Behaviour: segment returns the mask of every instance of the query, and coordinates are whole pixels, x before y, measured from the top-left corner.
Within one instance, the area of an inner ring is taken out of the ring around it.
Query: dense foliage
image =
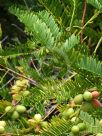
[[[18,135],[35,136],[33,135],[52,136],[71,136],[75,135],[84,136],[102,136],[102,86],[102,46],[102,0],[4,0],[0,0],[0,135],[11,136]]]

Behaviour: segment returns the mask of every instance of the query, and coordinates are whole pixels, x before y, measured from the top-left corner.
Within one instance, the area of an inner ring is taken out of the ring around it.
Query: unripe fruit
[[[70,121],[75,124],[78,124],[81,120],[77,117],[72,117]]]
[[[16,111],[14,111],[12,115],[12,119],[14,119],[14,120],[19,118],[19,113]]]
[[[0,121],[0,126],[5,127],[6,126],[6,122],[4,121]]]
[[[20,113],[24,113],[26,111],[26,107],[22,105],[17,105],[16,107],[16,111]]]
[[[34,118],[36,122],[40,122],[42,119],[41,115],[40,114],[36,114],[35,113]]]
[[[75,127],[74,125],[71,129],[71,132],[74,134],[78,134],[79,132],[79,127],[75,125]]]
[[[8,106],[5,108],[5,112],[12,112],[13,111],[12,106]]]
[[[3,126],[0,126],[0,134],[4,133],[5,129]]]
[[[86,91],[87,92],[84,92],[83,96],[86,101],[91,101],[92,99],[92,94],[90,92]]]
[[[80,131],[82,131],[86,129],[86,127],[85,123],[79,123],[78,126]]]
[[[19,86],[15,85],[13,87],[12,85],[11,92],[14,93],[18,93],[21,89]]]
[[[97,91],[93,91],[92,93],[92,97],[97,99],[100,95],[101,94]]]
[[[99,133],[95,136],[102,136],[102,133]]]
[[[47,128],[48,126],[48,122],[46,121],[45,121],[41,122],[42,129],[43,128]]]
[[[28,80],[24,79],[21,81],[22,86],[23,85],[27,85],[28,87],[29,83]]]
[[[92,105],[95,107],[102,107],[102,103],[98,100],[97,99],[93,99],[92,101]]]
[[[15,83],[16,86],[21,86],[22,85],[21,80],[17,80]]]
[[[65,110],[62,114],[62,116],[64,119],[68,119],[67,110]]]
[[[73,108],[69,108],[67,111],[67,115],[70,116],[73,114],[74,114],[74,109]]]
[[[26,91],[23,92],[23,96],[25,97],[31,94],[30,93],[30,92],[26,90]]]
[[[75,104],[82,104],[83,100],[83,95],[81,94],[77,95],[76,95],[74,99]]]
[[[28,124],[32,126],[36,126],[36,121],[33,119],[29,119],[28,122]]]
[[[78,118],[74,117],[70,119],[72,120],[71,121],[72,123],[76,121],[76,119]]]
[[[72,108],[70,108],[66,110],[62,113],[63,118],[68,119],[70,116],[74,114],[74,109]]]

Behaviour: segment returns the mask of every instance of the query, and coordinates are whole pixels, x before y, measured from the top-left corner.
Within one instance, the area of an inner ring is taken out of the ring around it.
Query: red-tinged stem
[[[81,44],[83,41],[83,31],[84,29],[83,28],[85,20],[86,12],[86,0],[84,0],[84,7],[82,19],[82,30],[80,38],[81,38]]]

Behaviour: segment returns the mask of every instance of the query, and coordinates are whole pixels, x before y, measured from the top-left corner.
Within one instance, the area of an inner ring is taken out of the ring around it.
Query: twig
[[[93,54],[97,54],[96,53],[102,41],[102,37],[101,37],[98,42],[94,51]]]
[[[96,13],[84,24],[83,29],[81,29],[78,33],[79,36],[82,32],[82,31],[87,25],[92,23],[95,18],[96,20],[96,18],[100,13],[100,11],[96,11],[98,12],[94,12]]]
[[[86,12],[86,0],[84,0],[84,7],[82,19],[82,25],[81,38],[81,44],[83,41],[83,34],[84,26],[83,28],[84,25]]]
[[[9,72],[8,69],[2,77],[0,81],[1,84],[3,81],[3,80],[8,73]]]
[[[74,71],[72,75],[67,78],[69,79],[64,80],[62,84],[60,85],[63,86],[74,77],[78,74],[75,72]]]
[[[10,80],[1,87],[0,90],[2,89],[10,83],[15,77],[13,76]]]
[[[71,0],[73,1],[73,10],[71,19],[69,28],[71,32],[71,29],[74,17],[75,13],[75,4],[76,6],[75,0]]]
[[[8,35],[2,39],[1,44],[2,44],[8,39]]]
[[[51,116],[51,112],[52,113],[57,109],[58,105],[56,105],[52,110],[48,112],[48,114],[42,119],[44,120],[48,117],[49,117],[50,114]]]
[[[31,57],[31,62],[33,66],[34,69],[35,67],[35,69],[39,76],[40,74],[35,65]]]
[[[23,34],[24,37],[24,34],[26,38],[28,36],[27,33],[24,32],[20,27],[15,24],[10,24],[17,29],[19,29],[17,30]]]
[[[23,0],[27,9],[28,11],[29,9],[28,5],[26,1],[26,0]]]
[[[37,85],[36,81],[30,78],[26,77],[26,76],[16,72],[11,69],[4,66],[0,64],[0,67],[2,67],[10,72],[11,72],[18,76],[26,79],[30,81],[30,83],[37,86]]]

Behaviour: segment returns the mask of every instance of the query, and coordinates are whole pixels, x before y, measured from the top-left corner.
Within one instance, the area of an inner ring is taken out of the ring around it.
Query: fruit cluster
[[[89,103],[93,106],[97,107],[101,107],[102,104],[101,103],[98,99],[98,98],[100,95],[101,94],[97,91],[95,90],[91,92],[90,91],[86,91],[82,94],[80,94],[76,95],[68,106],[69,107],[65,109],[62,113],[62,118],[66,120],[68,120],[68,119],[74,124],[71,129],[71,131],[73,134],[77,134],[81,131],[83,131],[87,128],[85,123],[82,122],[82,120],[80,120],[78,114],[79,116],[80,111],[84,105],[85,103]]]
[[[11,91],[12,96],[13,100],[20,101],[22,97],[25,97],[29,95],[30,93],[27,89],[27,88],[29,85],[29,84],[28,80],[20,78],[20,79],[15,82],[15,85],[12,86]]]
[[[2,120],[1,122],[0,120],[0,134],[4,133],[5,131],[6,122]]]
[[[97,107],[101,107],[102,105],[99,101],[98,98],[100,95],[101,94],[97,91],[89,92],[90,91],[85,91],[84,94],[80,94],[76,95],[74,99],[74,103],[77,104],[81,105],[84,101],[89,102],[91,102],[93,106]]]
[[[42,116],[40,114],[36,114],[35,113],[34,118],[28,120],[28,124],[33,127],[34,127],[34,130],[35,132],[39,132],[40,130],[48,127],[48,122],[47,121],[43,121]]]
[[[77,134],[81,131],[87,130],[86,129],[86,124],[84,123],[78,123],[78,124],[73,126],[71,129],[71,131],[73,134]]]
[[[96,90],[92,91],[86,91],[82,94],[79,94],[74,97],[68,104],[66,108],[64,110],[61,108],[62,112],[60,113],[58,113],[60,118],[66,120],[67,122],[67,120],[71,123],[71,127],[70,131],[71,131],[73,135],[79,135],[87,130],[87,123],[80,119],[80,111],[83,110],[84,104],[88,103],[96,107],[101,107],[101,103],[98,99],[100,95],[101,94],[97,91]],[[27,121],[26,122],[28,127],[32,129],[33,129],[34,132],[37,133],[41,132],[42,129],[47,129],[49,124],[49,122],[44,120],[46,119],[44,118],[39,114],[35,114],[33,118],[27,119]],[[9,114],[11,118],[14,122],[15,121],[24,113],[28,114],[26,107],[17,103],[16,105],[7,106],[5,109],[5,113],[9,116]],[[12,91],[17,90],[17,92],[21,92],[24,93],[21,91],[26,89],[28,85],[28,81],[24,80],[22,80],[22,86],[18,85],[21,84],[21,80],[17,80],[15,85],[12,87]],[[5,131],[5,127],[6,125],[5,121],[0,121],[0,133],[4,133]],[[101,119],[99,123],[102,128],[102,121]],[[101,132],[100,134],[99,132],[96,136],[102,136]],[[18,93],[13,93],[16,95]],[[17,89],[13,89],[13,87],[15,88]],[[30,129],[28,130],[32,131]],[[18,100],[17,98],[16,100]],[[55,104],[55,101],[54,102]]]
[[[19,114],[26,112],[26,107],[22,105],[17,105],[15,106],[8,106],[5,108],[5,112],[8,114],[12,114],[11,117],[14,121],[15,120],[19,118],[21,116]]]
[[[64,111],[62,114],[62,118],[68,120],[68,119],[72,122],[70,123],[76,124],[72,126],[71,131],[73,134],[76,134],[80,132],[80,131],[84,131],[86,128],[86,124],[81,121],[78,117],[77,114],[78,116],[79,110],[76,110],[76,112],[73,108],[69,108],[65,110]]]

